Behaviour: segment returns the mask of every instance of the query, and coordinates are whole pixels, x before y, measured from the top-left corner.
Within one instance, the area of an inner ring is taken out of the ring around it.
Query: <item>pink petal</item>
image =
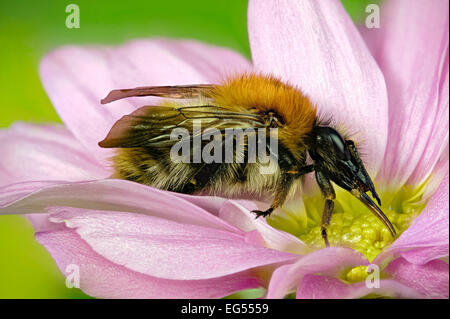
[[[415,264],[425,264],[431,260],[444,257],[449,255],[449,177],[448,172],[438,189],[420,215],[416,218],[411,226],[385,251],[375,258],[374,263],[381,263],[384,259],[388,260],[399,254],[409,262]]]
[[[176,193],[175,195],[186,200],[216,216],[218,216],[220,210],[223,204],[227,199],[221,197],[211,196],[187,195],[189,194]]]
[[[305,256],[299,258],[298,261],[290,265],[285,265],[280,267],[275,270],[270,281],[267,294],[267,298],[282,298],[291,291],[296,288],[304,276],[311,274],[321,273],[322,274],[336,275],[348,267],[353,267],[361,265],[367,265],[368,261],[364,256],[354,250],[338,247],[332,247],[313,252]]]
[[[0,208],[3,208],[12,203],[19,200],[40,189],[50,186],[60,184],[66,183],[62,181],[32,181],[30,182],[25,182],[12,184],[5,186],[0,186]]]
[[[368,288],[364,282],[351,284],[347,284],[338,279],[333,277],[314,275],[308,275],[303,278],[298,287],[296,295],[298,299],[351,299],[360,298],[371,294],[375,294],[381,296],[386,296],[394,298],[423,298],[423,295],[422,295],[413,289],[394,280],[384,279],[379,282],[380,286],[378,287]]]
[[[96,144],[105,137],[112,126],[122,115],[130,113],[139,106],[161,103],[161,99],[149,98],[137,98],[118,101],[107,105],[100,105],[100,99],[104,98],[111,89],[125,88],[148,85],[167,85],[209,83],[218,79],[221,72],[238,69],[244,71],[251,68],[244,58],[230,50],[214,47],[191,41],[160,40],[142,40],[131,42],[117,48],[107,47],[63,47],[52,52],[43,59],[40,68],[43,85],[62,120],[73,133],[94,155],[105,163],[112,154],[111,149],[102,149]]]
[[[426,186],[425,193],[424,191],[423,198],[425,200],[429,200],[430,198],[435,192],[443,180],[445,176],[449,170],[449,144],[447,144],[446,148],[439,158],[436,164],[433,169],[430,180]]]
[[[171,280],[157,278],[133,271],[110,261],[93,251],[91,247],[72,230],[66,229],[58,231],[38,233],[36,239],[47,248],[63,274],[67,275],[66,270],[68,265],[77,265],[80,270],[80,287],[86,293],[97,298],[221,298],[237,291],[261,286],[261,281],[248,271],[218,278],[203,280]]]
[[[256,230],[261,235],[266,247],[281,251],[299,254],[305,254],[311,251],[301,240],[290,234],[272,227],[263,218],[256,219],[250,211],[259,208],[251,202],[243,201],[229,200],[223,204],[219,213],[219,217],[224,220],[246,232]]]
[[[12,184],[4,187],[0,187],[0,215],[3,214],[2,208],[3,204],[10,203],[17,201],[35,191],[52,185],[62,184],[65,182],[49,181],[43,181],[39,182],[27,182]],[[31,223],[35,232],[59,229],[61,228],[61,225],[52,223],[48,220],[48,214],[38,213],[36,214],[27,214],[26,217]],[[5,214],[10,214],[6,212]]]
[[[75,139],[68,130],[61,126],[57,125],[36,125],[21,123],[15,123],[9,128],[0,131],[1,156],[0,159],[0,186],[15,183],[27,181],[48,180],[58,180],[75,181],[104,178],[111,174],[109,171],[87,153],[85,148]]]
[[[252,230],[254,231],[247,232],[245,235],[245,242],[254,245],[263,247],[267,247],[266,246],[264,239],[261,235],[257,230]]]
[[[86,241],[93,250],[114,263],[141,273],[160,278],[180,280],[195,280],[215,278],[262,266],[290,261],[294,259],[295,255],[285,253],[246,243],[243,235],[221,230],[176,222],[161,218],[138,214],[55,207],[50,209],[50,221],[57,223],[64,223],[67,227],[75,229],[82,239]]]
[[[194,69],[205,78],[208,83],[218,83],[222,81],[224,76],[227,76],[231,74],[240,73],[251,71],[252,67],[248,60],[242,57],[240,54],[225,48],[200,43],[190,40],[175,41],[163,39],[156,39],[155,41],[160,47],[181,60]],[[151,74],[153,69],[149,67],[148,74]]]
[[[275,75],[292,84],[296,85],[318,105],[319,112],[324,118],[332,117],[338,124],[345,125],[349,133],[354,134],[366,155],[368,171],[373,174],[378,170],[382,161],[386,143],[388,122],[387,95],[383,76],[356,28],[339,1],[293,1],[289,0],[263,1],[250,0],[248,12],[248,29],[253,61],[257,70]]]
[[[61,206],[118,211],[123,211],[160,217],[183,223],[191,224],[242,233],[240,230],[192,203],[175,193],[160,190],[147,186],[124,180],[107,179],[105,180],[70,183],[55,183],[51,184],[35,183],[23,183],[0,188],[0,214],[15,214],[46,213],[46,208],[53,206]]]
[[[397,281],[412,288],[426,296],[432,298],[442,298],[449,299],[449,264],[441,260],[434,260],[422,265],[415,265],[402,258],[398,258],[389,264],[389,265],[384,271],[389,274]]]
[[[386,1],[381,14],[383,21],[380,29],[368,29],[362,28],[362,32],[385,77],[389,99],[389,135],[383,167],[379,180],[397,188],[405,183],[415,185],[421,183],[432,171],[434,166],[448,144],[449,116],[448,48],[449,42],[449,4],[447,0],[437,0],[433,2],[400,0],[401,1]]]
[[[35,233],[51,231],[64,229],[64,224],[60,224],[52,222],[49,219],[49,214],[35,213],[37,214],[26,214],[25,217],[29,220],[32,225],[33,229]]]

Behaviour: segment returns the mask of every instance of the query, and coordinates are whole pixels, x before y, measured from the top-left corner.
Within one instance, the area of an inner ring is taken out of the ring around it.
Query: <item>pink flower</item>
[[[218,298],[249,288],[267,288],[267,298],[281,298],[292,292],[299,298],[354,298],[369,295],[445,298],[449,297],[449,268],[447,263],[449,246],[448,149],[449,68],[448,61],[448,2],[388,1],[381,13],[382,28],[358,31],[338,1],[250,1],[248,14],[253,66],[235,52],[190,41],[138,40],[119,47],[64,47],[47,55],[41,63],[42,82],[66,127],[18,124],[0,132],[2,151],[0,163],[0,213],[27,215],[35,227],[37,240],[47,248],[64,274],[68,264],[79,266],[81,289],[91,296],[110,298]],[[333,116],[337,122],[356,132],[370,174],[375,177],[387,213],[402,234],[391,244],[382,227],[371,219],[343,193],[339,193],[330,233],[332,247],[321,249],[318,245],[315,223],[324,203],[316,200],[317,187],[308,179],[303,193],[268,220],[255,220],[250,211],[256,207],[254,202],[169,193],[128,181],[109,179],[111,172],[107,160],[113,153],[97,146],[117,119],[141,106],[160,103],[156,98],[134,98],[103,106],[98,103],[111,89],[147,85],[168,85],[218,82],[222,74],[254,70],[272,74],[302,88],[317,105],[320,114]],[[381,269],[379,289],[366,286],[367,267],[371,262]]]

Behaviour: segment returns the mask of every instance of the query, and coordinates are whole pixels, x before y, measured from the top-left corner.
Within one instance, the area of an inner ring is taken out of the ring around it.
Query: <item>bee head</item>
[[[369,190],[377,201],[379,205],[381,205],[379,197],[375,191],[373,183],[366,170],[359,156],[355,144],[350,140],[345,140],[335,129],[325,126],[316,126],[313,131],[309,154],[314,161],[315,165],[322,173],[339,186],[355,194],[363,194]]]

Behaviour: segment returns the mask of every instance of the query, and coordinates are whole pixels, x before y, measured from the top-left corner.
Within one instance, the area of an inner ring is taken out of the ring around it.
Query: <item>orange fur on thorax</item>
[[[236,77],[233,77],[227,80],[221,85],[215,86],[211,96],[219,105],[224,106],[238,110],[255,108],[261,112],[273,112],[279,115],[285,123],[279,130],[278,136],[281,143],[294,152],[298,147],[302,145],[305,137],[312,130],[316,116],[316,109],[305,95],[299,90],[271,76],[265,76],[253,74],[247,74]]]

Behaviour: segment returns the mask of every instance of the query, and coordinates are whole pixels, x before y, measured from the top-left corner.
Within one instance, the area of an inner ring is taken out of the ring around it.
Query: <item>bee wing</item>
[[[123,117],[115,123],[105,139],[99,143],[99,146],[106,148],[156,147],[169,147],[178,141],[170,138],[172,131],[177,128],[185,128],[189,133],[191,138],[203,132],[194,132],[194,125],[197,124],[203,129],[215,128],[219,130],[223,133],[226,128],[263,128],[267,126],[263,118],[257,114],[238,112],[234,112],[222,107],[209,105],[203,105],[201,106],[171,107],[163,106],[145,106],[138,109],[132,113]]]
[[[197,85],[191,85],[169,86],[149,86],[139,87],[128,89],[119,89],[111,91],[105,98],[101,100],[101,104],[106,104],[117,100],[130,97],[143,96],[153,96],[170,98],[183,99],[188,99],[204,97],[210,97],[210,93],[214,86],[215,85],[209,84],[199,84]]]

